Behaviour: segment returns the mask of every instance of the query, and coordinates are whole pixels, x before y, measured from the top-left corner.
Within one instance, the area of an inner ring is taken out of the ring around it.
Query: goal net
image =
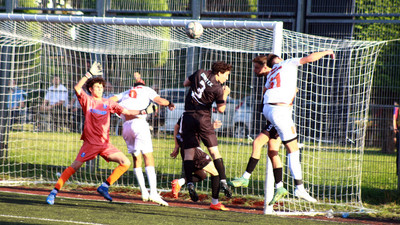
[[[361,194],[361,179],[363,151],[370,91],[376,59],[383,42],[374,42],[339,40],[303,34],[285,30],[276,32],[275,26],[282,23],[219,21],[200,21],[205,29],[200,39],[190,39],[186,36],[184,26],[188,20],[156,19],[117,19],[59,16],[32,16],[13,14],[0,17],[0,44],[1,48],[0,85],[0,158],[0,181],[2,185],[22,184],[54,183],[61,172],[71,164],[79,150],[82,143],[80,139],[84,119],[74,94],[73,87],[96,60],[102,64],[107,83],[104,97],[119,93],[131,87],[134,83],[133,74],[139,72],[146,84],[156,90],[161,96],[174,102],[177,108],[172,112],[161,106],[158,112],[148,117],[152,130],[158,187],[165,192],[169,191],[171,180],[182,177],[182,160],[169,157],[174,147],[173,128],[183,110],[185,90],[183,84],[184,79],[198,69],[210,69],[212,63],[220,59],[232,64],[233,68],[227,84],[231,89],[225,114],[213,113],[213,118],[221,120],[224,126],[217,130],[220,151],[224,159],[228,180],[241,176],[245,169],[252,150],[252,142],[265,123],[260,111],[264,80],[255,76],[252,70],[252,59],[259,54],[279,53],[284,59],[306,56],[312,52],[333,49],[336,54],[336,60],[325,58],[299,68],[298,91],[295,101],[294,118],[301,145],[301,160],[305,185],[308,191],[319,201],[314,205],[293,197],[294,184],[287,165],[286,151],[282,148],[280,153],[284,166],[284,185],[290,194],[273,207],[275,212],[292,213],[322,211],[334,205],[345,209],[362,207]],[[87,163],[69,179],[69,184],[96,185],[105,180],[116,165],[98,158]],[[234,196],[245,196],[249,198],[260,198],[265,195],[266,145],[262,157],[252,176],[248,188],[234,189]],[[112,114],[110,128],[111,142],[127,155],[127,148],[121,136],[121,120]],[[116,186],[129,187],[139,187],[131,169],[116,182]],[[207,179],[197,185],[197,191],[210,193],[210,181]],[[54,107],[54,96],[62,97],[63,103]],[[271,195],[274,186],[266,191]]]

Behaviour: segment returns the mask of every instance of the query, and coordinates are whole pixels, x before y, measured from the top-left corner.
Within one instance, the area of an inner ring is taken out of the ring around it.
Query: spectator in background
[[[393,112],[393,123],[394,137],[394,142],[396,146],[397,151],[399,151],[399,142],[398,144],[399,139],[399,135],[400,121],[399,110],[399,106],[398,102],[395,101],[394,104],[395,106]]]
[[[54,76],[53,81],[52,79],[53,85],[48,90],[45,95],[45,98],[41,108],[42,111],[50,114],[50,122],[53,126],[52,128],[55,130],[61,126],[62,127],[67,120],[66,115],[67,115],[68,99],[68,91],[66,87],[60,83],[60,79],[58,76]]]
[[[7,107],[10,111],[10,120],[9,127],[11,128],[14,123],[22,119],[19,117],[23,116],[24,112],[26,96],[26,92],[21,89],[18,88],[14,79],[9,80],[9,86],[10,90],[7,101]]]

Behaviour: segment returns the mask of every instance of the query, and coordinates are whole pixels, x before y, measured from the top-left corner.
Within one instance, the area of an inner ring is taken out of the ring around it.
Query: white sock
[[[289,153],[288,156],[288,162],[291,173],[294,179],[298,180],[302,180],[302,175],[300,159],[300,151],[294,151],[296,152]]]
[[[182,186],[184,185],[186,181],[185,178],[182,178],[178,179],[178,183],[181,187]]]
[[[109,188],[109,185],[105,182],[103,182],[102,185],[104,187]]]
[[[279,187],[283,187],[283,182],[282,181],[276,184],[275,185],[276,189],[281,188]]]
[[[249,173],[246,171],[245,171],[242,176],[243,178],[248,179],[251,177],[251,173]]]
[[[296,185],[296,188],[299,190],[305,190],[304,185],[302,184],[298,185]]]
[[[212,204],[215,205],[219,203],[218,199],[216,199],[212,198]]]
[[[140,166],[139,168],[135,168],[133,169],[136,176],[137,180],[139,184],[140,189],[143,196],[144,191],[148,193],[145,185],[145,182],[143,174],[142,169]]]
[[[154,166],[147,166],[146,168],[145,166],[146,173],[147,175],[150,188],[150,195],[156,195],[158,194],[157,189],[157,182],[156,177],[155,170]]]

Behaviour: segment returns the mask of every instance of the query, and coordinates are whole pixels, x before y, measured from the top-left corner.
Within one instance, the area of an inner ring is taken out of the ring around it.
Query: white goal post
[[[133,85],[133,73],[139,71],[148,85],[154,88],[161,96],[171,100],[177,105],[177,111],[169,112],[161,108],[159,114],[147,118],[153,129],[153,143],[159,188],[168,192],[172,180],[181,176],[181,161],[168,158],[174,144],[171,129],[182,113],[184,89],[182,84],[185,78],[198,68],[209,69],[213,61],[223,60],[233,65],[233,69],[228,82],[231,92],[225,114],[213,114],[213,118],[222,120],[224,126],[218,131],[219,148],[225,163],[228,180],[241,175],[244,171],[252,150],[251,138],[256,136],[265,122],[256,106],[260,104],[263,79],[254,77],[251,61],[256,55],[274,53],[285,59],[304,56],[312,52],[333,49],[336,54],[336,60],[322,59],[299,68],[298,93],[295,100],[294,115],[299,140],[304,146],[301,150],[304,185],[319,203],[313,204],[298,200],[293,196],[294,184],[288,168],[284,167],[284,185],[290,194],[276,205],[264,207],[264,213],[308,213],[324,211],[332,205],[345,210],[362,207],[361,194],[361,171],[370,92],[375,64],[380,48],[386,42],[349,41],[315,36],[284,30],[282,22],[222,20],[199,20],[205,29],[200,39],[191,39],[186,36],[184,28],[191,19],[110,18],[46,15],[0,14],[0,45],[1,49],[0,86],[0,111],[4,116],[1,120],[1,150],[0,179],[5,182],[29,181],[35,183],[56,181],[58,173],[71,163],[79,150],[80,145],[79,136],[82,120],[74,104],[69,104],[58,111],[52,112],[41,109],[41,105],[54,77],[58,77],[69,92],[69,103],[74,102],[73,86],[95,60],[101,62],[104,68],[104,77],[111,85],[108,90],[112,95],[121,92]],[[234,189],[234,195],[265,196],[265,204],[272,198],[274,189],[272,169],[267,170],[267,156],[260,161],[250,180],[249,188]],[[92,185],[101,182],[113,167],[102,160],[94,160],[80,169],[68,182]],[[16,89],[8,81],[13,80],[25,97],[25,108],[15,121],[6,96]],[[122,128],[117,117],[113,117],[111,131],[113,144],[126,153],[126,146],[119,133]],[[126,187],[138,187],[133,173],[130,169],[115,185]],[[196,185],[197,189],[204,192],[210,192],[208,179]],[[286,153],[284,149],[279,153],[286,166]],[[63,121],[54,121],[54,114]],[[268,153],[265,145],[262,153]]]

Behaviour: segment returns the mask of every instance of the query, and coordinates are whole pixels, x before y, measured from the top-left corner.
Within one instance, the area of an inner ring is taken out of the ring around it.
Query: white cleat
[[[149,198],[150,201],[157,203],[160,205],[164,206],[168,206],[168,203],[162,199],[160,195],[156,194],[158,195],[150,195]]]
[[[301,189],[296,188],[294,194],[297,198],[303,199],[309,202],[313,203],[317,202],[317,200],[309,195],[306,191],[307,190]]]
[[[147,191],[146,192],[142,192],[142,196],[141,194],[142,200],[144,202],[146,202],[150,200],[149,197],[150,197]]]

